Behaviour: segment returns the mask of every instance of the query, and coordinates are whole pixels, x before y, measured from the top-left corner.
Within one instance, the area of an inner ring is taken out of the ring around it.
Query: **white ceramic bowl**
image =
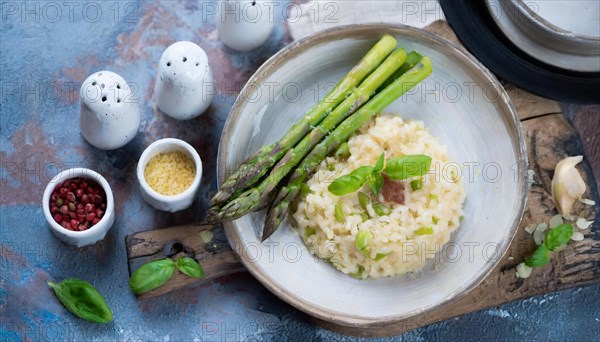
[[[44,215],[53,233],[61,240],[68,244],[79,247],[93,244],[103,239],[114,223],[115,215],[113,194],[110,186],[104,177],[95,171],[85,168],[72,168],[64,171],[55,176],[47,185],[43,194],[42,205]],[[93,180],[100,184],[104,190],[106,195],[106,209],[104,215],[100,221],[85,231],[72,231],[63,227],[55,221],[50,211],[50,197],[57,185],[69,179],[79,177]]]
[[[228,170],[235,170],[241,161],[264,145],[273,143],[315,104],[315,91],[321,97],[349,71],[383,34],[392,34],[406,51],[416,50],[431,59],[434,73],[424,82],[389,106],[384,112],[397,113],[407,119],[421,120],[433,135],[448,147],[448,155],[460,164],[471,163],[474,171],[462,173],[467,197],[464,205],[465,219],[442,251],[437,269],[429,262],[417,279],[405,276],[367,280],[357,280],[335,269],[325,261],[314,259],[300,238],[286,222],[264,243],[260,242],[265,212],[257,212],[224,224],[226,234],[246,268],[268,289],[292,305],[323,320],[357,328],[373,328],[396,323],[460,297],[479,284],[495,266],[507,249],[522,218],[527,191],[525,179],[527,164],[524,141],[519,120],[507,94],[494,76],[466,51],[437,36],[422,30],[399,25],[370,24],[337,27],[300,39],[282,50],[264,64],[248,82],[235,103],[224,127],[217,160],[219,181],[223,182]],[[268,84],[274,86],[275,96],[264,96]],[[494,172],[499,169],[503,172],[499,178]],[[300,88],[302,92],[290,91]]]
[[[163,211],[176,212],[188,208],[196,198],[197,191],[198,191],[202,175],[202,163],[200,157],[194,148],[189,144],[179,139],[171,138],[166,138],[155,141],[144,150],[138,162],[137,169],[137,176],[140,186],[142,196],[146,202],[155,208]],[[167,196],[154,191],[147,183],[144,176],[144,171],[149,161],[157,154],[174,151],[180,151],[184,153],[194,161],[196,172],[194,179],[190,187],[183,192],[172,196]]]

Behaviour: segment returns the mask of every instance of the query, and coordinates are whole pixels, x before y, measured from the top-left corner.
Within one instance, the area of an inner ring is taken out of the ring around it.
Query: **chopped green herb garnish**
[[[420,190],[422,188],[423,182],[421,178],[414,180],[410,182],[411,189],[414,191]]]
[[[391,254],[391,250],[390,252],[382,253],[377,253],[374,259],[373,260],[377,261],[382,259],[390,254]]]
[[[346,222],[345,221],[345,216],[342,205],[338,202],[335,206],[334,211],[335,218],[337,222],[342,223]]]
[[[392,213],[392,210],[384,206],[382,203],[377,202],[372,204],[373,209],[378,216],[386,216]]]
[[[364,210],[367,210],[368,205],[371,203],[371,199],[370,196],[363,192],[358,192],[358,199],[361,206]]]
[[[432,227],[423,227],[418,229],[417,229],[414,234],[418,236],[425,235],[429,235],[433,234],[434,231]]]
[[[368,246],[373,237],[372,233],[370,231],[362,230],[357,233],[355,243],[356,248],[360,251],[361,251],[365,250]]]

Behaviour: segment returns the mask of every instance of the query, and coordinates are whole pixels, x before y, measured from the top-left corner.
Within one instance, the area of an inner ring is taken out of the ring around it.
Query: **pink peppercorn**
[[[92,180],[85,180],[80,177],[67,180],[57,185],[51,196],[49,205],[53,219],[59,224],[67,229],[78,231],[83,231],[100,222],[106,208],[105,197],[105,193],[101,186],[96,182]]]

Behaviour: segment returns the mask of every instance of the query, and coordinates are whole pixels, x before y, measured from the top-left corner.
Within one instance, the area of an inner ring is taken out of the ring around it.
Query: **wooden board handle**
[[[139,232],[126,236],[126,243],[130,275],[142,265],[154,260],[170,257],[175,260],[180,256],[188,256],[197,260],[202,266],[205,272],[205,277],[199,280],[187,276],[179,272],[175,272],[174,277],[163,286],[138,296],[144,298],[152,297],[195,284],[206,282],[218,277],[246,270],[239,261],[234,251],[230,248],[221,225],[212,226],[204,225],[184,225],[169,228]]]

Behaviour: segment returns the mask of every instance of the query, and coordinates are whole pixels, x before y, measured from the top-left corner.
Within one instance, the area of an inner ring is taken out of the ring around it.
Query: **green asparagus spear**
[[[384,35],[347,75],[313,108],[278,141],[272,145],[264,146],[240,165],[237,171],[226,180],[211,200],[211,206],[219,207],[254,184],[271,169],[274,164],[284,156],[284,154],[306,135],[312,128],[320,123],[338,104],[344,100],[363,79],[379,66],[382,61],[390,54],[397,44],[396,39],[389,35]]]
[[[271,194],[280,181],[291,172],[298,163],[332,130],[349,115],[353,113],[371,97],[379,86],[393,74],[406,60],[407,54],[403,49],[399,48],[389,55],[383,63],[370,75],[331,113],[316,127],[299,142],[296,146],[289,150],[273,168],[265,179],[258,185],[246,191],[226,204],[217,213],[215,208],[211,208],[205,222],[212,224],[224,220],[230,220],[235,219],[267,205]]]
[[[429,58],[423,57],[417,64],[379,93],[356,112],[339,125],[336,129],[317,145],[295,170],[286,186],[282,187],[274,198],[267,214],[262,238],[263,242],[278,228],[288,211],[291,203],[297,196],[300,188],[312,174],[319,164],[330,152],[334,150],[373,117],[395,100],[431,74],[432,68]]]
[[[413,67],[422,59],[422,55],[415,51],[411,51],[407,56],[406,62],[389,78],[378,88],[377,93],[378,93],[394,82],[397,79]]]

